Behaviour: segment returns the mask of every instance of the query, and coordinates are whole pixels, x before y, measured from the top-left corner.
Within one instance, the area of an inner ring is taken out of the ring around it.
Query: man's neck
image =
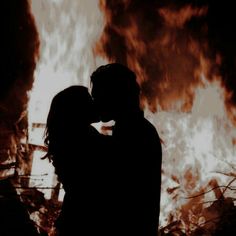
[[[117,114],[115,121],[119,123],[120,122],[122,122],[128,120],[134,120],[138,118],[143,117],[143,113],[144,114],[142,110],[138,108],[139,109],[125,110]]]

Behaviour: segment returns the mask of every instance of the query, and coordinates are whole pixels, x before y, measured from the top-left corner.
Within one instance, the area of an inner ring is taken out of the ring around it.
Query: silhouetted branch
[[[15,188],[20,189],[52,189],[59,188],[57,186],[53,187],[27,187],[15,186]],[[63,189],[61,186],[60,189]]]
[[[17,175],[17,177],[25,177],[38,176],[46,176],[49,174],[47,173],[43,174],[33,174],[35,175],[31,174]]]
[[[232,191],[236,190],[236,188],[233,188],[229,186],[229,185],[235,181],[236,179],[235,177],[234,179],[230,181],[228,185],[224,186],[225,185],[219,185],[210,189],[210,190],[203,192],[199,194],[187,197],[185,197],[185,199],[189,199],[199,197],[213,191],[214,190],[220,188],[226,188],[223,190],[222,197],[223,195],[227,189],[232,190]]]
[[[231,187],[229,187],[236,179],[236,178],[233,178],[227,185],[224,190],[223,189],[222,196],[223,196],[227,189]]]
[[[215,173],[220,174],[231,177],[236,177],[236,174],[232,173],[233,172],[227,173],[226,173],[219,171],[216,171],[212,173]]]

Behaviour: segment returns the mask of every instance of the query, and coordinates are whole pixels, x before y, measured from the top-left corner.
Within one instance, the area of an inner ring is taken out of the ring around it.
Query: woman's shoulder
[[[90,125],[89,128],[89,134],[95,136],[101,136],[101,134],[99,132],[94,126]]]

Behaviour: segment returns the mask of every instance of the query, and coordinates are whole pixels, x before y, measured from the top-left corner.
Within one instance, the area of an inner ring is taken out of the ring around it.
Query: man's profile
[[[117,63],[113,63],[104,66],[100,66],[91,76],[92,90],[92,97],[100,115],[100,119],[105,122],[110,120],[114,120],[115,124],[112,135],[113,143],[110,153],[110,159],[108,167],[108,178],[110,182],[108,190],[110,198],[109,206],[111,210],[110,215],[109,224],[112,229],[112,235],[138,235],[146,236],[157,235],[157,231],[159,214],[161,175],[161,167],[162,155],[160,139],[154,126],[145,118],[139,102],[140,88],[137,82],[135,73],[125,66]]]

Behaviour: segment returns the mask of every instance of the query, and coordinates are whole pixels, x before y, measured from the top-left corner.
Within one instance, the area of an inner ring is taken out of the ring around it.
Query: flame
[[[18,148],[22,137],[25,137],[25,131],[27,128],[27,123],[25,118],[28,100],[27,92],[32,88],[34,71],[39,54],[39,42],[38,33],[35,24],[34,18],[31,12],[31,7],[28,1],[24,0],[19,2],[14,1],[4,4],[3,9],[4,21],[2,18],[4,41],[1,49],[4,60],[1,64],[1,74],[0,97],[0,166],[4,171],[0,170],[0,179],[8,176],[6,164],[12,163],[16,162]],[[14,168],[9,170],[11,176],[14,172]]]
[[[148,104],[149,108],[153,111],[157,111],[157,105],[163,110],[179,108],[186,111],[191,108],[194,96],[194,88],[201,83],[197,74],[201,65],[199,59],[201,55],[204,55],[208,45],[202,46],[202,42],[196,40],[190,31],[187,31],[180,26],[188,23],[192,18],[197,19],[207,13],[207,7],[195,8],[187,6],[178,11],[165,8],[156,9],[145,5],[145,9],[137,5],[134,11],[134,5],[123,2],[119,4],[111,4],[105,1],[101,1],[101,8],[104,12],[106,17],[106,23],[102,37],[95,47],[95,52],[111,61],[117,61],[126,64],[136,72],[142,89],[142,94],[143,102]],[[149,21],[146,20],[147,14],[150,13]],[[117,15],[123,16],[117,19]],[[175,26],[170,22],[175,22]],[[148,32],[145,27],[150,29]],[[176,100],[180,101],[177,104]]]
[[[235,146],[232,140],[234,140],[236,135],[236,131],[234,126],[228,117],[224,102],[224,91],[218,82],[210,83],[204,80],[205,87],[196,89],[196,95],[191,112],[186,113],[174,112],[160,112],[153,116],[153,121],[161,134],[165,144],[163,147],[163,168],[164,172],[162,182],[161,222],[161,226],[167,223],[170,212],[180,212],[180,210],[186,214],[185,208],[189,210],[189,206],[193,206],[193,200],[189,202],[188,197],[204,191],[209,188],[208,184],[212,179],[216,179],[219,185],[226,185],[232,178],[232,176],[222,175],[234,172],[235,158]],[[178,220],[182,219],[182,215],[176,216]],[[172,193],[168,188],[174,189]],[[173,179],[172,175],[174,171],[175,175]],[[212,195],[208,200],[212,199]]]
[[[210,230],[214,230],[218,222],[217,218],[221,214],[216,203],[212,204],[214,200],[218,199],[223,195],[225,199],[233,197],[234,192],[225,186],[235,178],[234,174],[236,137],[236,109],[233,102],[235,94],[222,73],[221,67],[225,62],[225,58],[222,52],[215,53],[208,41],[208,26],[205,20],[209,13],[209,6],[202,6],[184,5],[179,7],[153,2],[151,4],[144,1],[120,0],[100,0],[100,8],[104,15],[104,20],[95,2],[91,12],[90,3],[80,1],[46,1],[32,0],[33,8],[42,41],[41,60],[37,69],[34,89],[31,94],[30,116],[30,122],[45,122],[51,99],[56,92],[72,84],[79,83],[89,86],[89,76],[96,67],[109,61],[117,61],[127,65],[136,72],[142,89],[142,103],[145,108],[147,118],[155,125],[163,141],[163,167],[160,224],[163,230],[169,231],[171,227],[176,227],[189,234],[204,224]],[[102,30],[103,25],[104,29],[100,39],[92,49]]]
[[[178,7],[174,5],[148,4],[131,1],[101,1],[100,6],[106,18],[103,34],[95,47],[95,52],[111,61],[117,61],[127,65],[136,72],[142,89],[142,102],[146,109],[146,116],[156,127],[164,143],[163,148],[163,166],[161,200],[160,224],[165,231],[169,226],[178,228],[188,235],[204,225],[207,229],[216,230],[218,219],[212,223],[211,219],[221,216],[217,203],[212,204],[213,201],[219,199],[221,195],[226,199],[233,197],[234,191],[230,191],[226,186],[234,180],[235,152],[236,135],[235,124],[236,110],[233,101],[234,93],[221,73],[221,67],[224,60],[220,52],[214,53],[208,41],[208,26],[206,20],[208,13],[208,6],[199,6],[185,5]]]
[[[80,0],[66,2],[62,0],[56,1],[32,0],[32,8],[36,21],[41,41],[41,55],[35,75],[35,80],[33,88],[30,93],[29,116],[30,123],[45,123],[51,101],[54,95],[63,89],[72,85],[80,84],[89,87],[89,77],[93,70],[97,67],[97,63],[103,63],[99,58],[94,58],[92,46],[98,38],[102,30],[103,21],[101,12],[99,10],[97,1],[93,0],[88,2]]]
[[[165,21],[165,22],[169,27],[180,28],[184,27],[184,24],[189,21],[192,17],[200,17],[206,15],[208,9],[206,8],[208,7],[197,8],[197,7],[195,8],[190,5],[188,5],[178,10],[171,10],[167,8],[163,8],[159,9],[159,12]]]
[[[76,1],[54,0],[44,1],[46,0],[32,0],[32,11],[34,15],[41,42],[40,54],[41,54],[35,73],[35,79],[32,90],[28,93],[30,98],[28,108],[28,139],[29,143],[38,147],[32,154],[33,155],[32,166],[30,166],[30,171],[31,177],[29,181],[29,187],[36,187],[38,191],[43,192],[45,199],[50,199],[51,205],[46,204],[38,211],[31,212],[31,218],[43,229],[47,231],[48,235],[55,235],[54,228],[51,228],[58,215],[60,207],[58,201],[62,202],[64,195],[63,189],[53,189],[56,183],[56,179],[53,166],[46,160],[41,160],[45,150],[42,150],[44,129],[51,101],[55,94],[68,86],[76,84],[84,85],[89,87],[89,76],[96,67],[105,61],[98,57],[95,58],[93,53],[92,46],[98,38],[102,30],[103,22],[102,15],[99,9],[97,0],[86,1],[80,0]],[[40,213],[44,210],[44,214]]]

